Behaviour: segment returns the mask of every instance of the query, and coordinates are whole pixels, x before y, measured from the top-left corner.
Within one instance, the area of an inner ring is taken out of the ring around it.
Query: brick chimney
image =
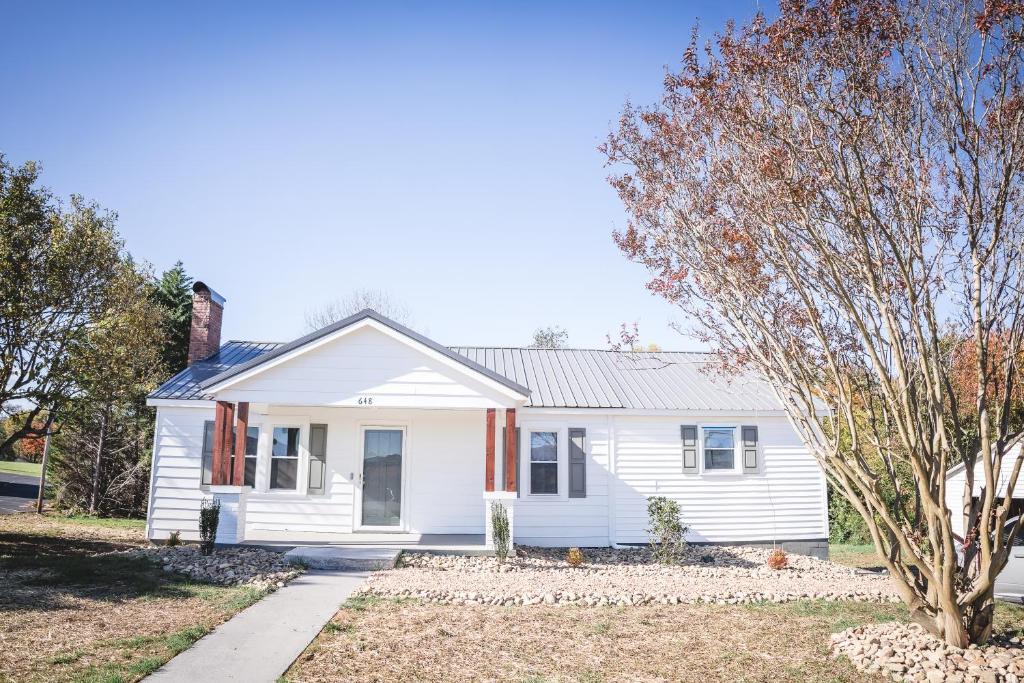
[[[188,357],[188,366],[217,352],[220,346],[221,330],[225,298],[200,281],[196,281],[193,286],[193,300],[191,326]]]

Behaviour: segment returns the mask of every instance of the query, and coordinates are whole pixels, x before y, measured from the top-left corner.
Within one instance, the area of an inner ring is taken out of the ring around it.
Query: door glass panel
[[[402,430],[365,430],[364,435],[363,485],[362,496],[362,524],[366,526],[400,526],[401,509]]]

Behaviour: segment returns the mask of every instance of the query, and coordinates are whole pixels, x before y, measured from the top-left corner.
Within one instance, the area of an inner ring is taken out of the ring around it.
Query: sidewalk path
[[[251,683],[275,683],[336,612],[340,605],[367,576],[369,572],[308,571],[287,585],[236,615],[170,661],[146,680],[155,683],[217,683],[223,681],[243,681]]]

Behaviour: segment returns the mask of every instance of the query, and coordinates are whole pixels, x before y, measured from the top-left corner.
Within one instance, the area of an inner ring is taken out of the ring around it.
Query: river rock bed
[[[678,564],[665,565],[655,562],[648,549],[584,549],[585,562],[576,568],[566,562],[564,549],[517,548],[517,555],[500,564],[495,557],[406,552],[401,556],[398,568],[372,574],[360,590],[374,595],[415,598],[441,604],[480,604],[508,606],[573,604],[583,606],[716,603],[785,602],[803,599],[849,600],[872,602],[900,602],[887,576],[857,570],[807,556],[789,555],[789,568],[774,571],[765,564],[770,550],[745,547],[689,546]]]
[[[165,571],[186,576],[196,581],[221,585],[249,585],[260,588],[274,588],[281,587],[301,573],[302,569],[286,562],[281,554],[257,548],[234,547],[216,548],[212,555],[205,556],[196,545],[154,546],[123,551],[129,555],[147,558],[159,565]]]
[[[1024,680],[1024,645],[1020,638],[996,638],[988,645],[981,647],[972,645],[967,650],[953,647],[929,634],[918,624],[888,623],[855,627],[833,635],[830,647],[833,657],[845,656],[862,672],[873,674],[881,673],[898,681],[936,683],[1018,683]]]

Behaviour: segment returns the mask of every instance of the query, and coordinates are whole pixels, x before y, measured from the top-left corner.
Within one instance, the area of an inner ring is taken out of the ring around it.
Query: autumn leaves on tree
[[[726,368],[743,367],[767,379],[832,484],[859,511],[914,618],[955,646],[988,640],[991,630],[994,579],[1005,564],[1018,522],[1008,526],[1011,500],[1022,458],[1009,456],[1022,439],[1022,338],[1024,334],[1024,208],[1020,182],[1024,149],[1021,6],[1015,3],[843,1],[783,2],[778,17],[730,27],[707,47],[692,41],[679,71],[666,76],[663,100],[653,107],[628,106],[604,150],[614,171],[612,180],[632,220],[616,238],[624,253],[651,268],[650,288],[688,311]],[[947,509],[945,485],[951,466],[965,464],[969,483],[953,510]],[[951,515],[960,515],[971,534],[966,544],[953,535]]]

